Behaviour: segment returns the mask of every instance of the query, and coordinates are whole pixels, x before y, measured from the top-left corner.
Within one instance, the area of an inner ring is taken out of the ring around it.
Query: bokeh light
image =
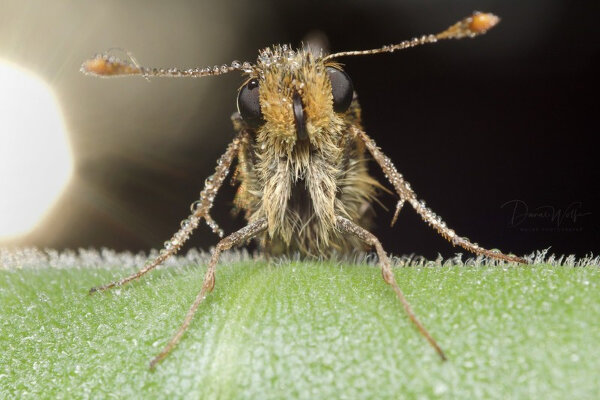
[[[73,170],[73,160],[59,106],[50,88],[40,79],[19,67],[0,60],[0,238],[12,237],[24,234],[33,229],[44,215],[55,202],[71,177]]]

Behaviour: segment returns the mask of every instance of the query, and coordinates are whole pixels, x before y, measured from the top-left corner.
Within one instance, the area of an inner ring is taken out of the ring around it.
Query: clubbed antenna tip
[[[500,20],[499,17],[491,13],[487,13],[475,12],[470,18],[469,29],[476,34],[480,34],[483,33],[497,25]]]
[[[95,57],[84,61],[80,69],[84,74],[103,77],[130,75],[135,75],[142,74],[141,68],[131,63],[124,62],[117,58],[104,55],[96,55]]]
[[[472,15],[458,22],[439,34],[435,35],[437,39],[458,39],[466,37],[473,37],[485,33],[499,23],[500,19],[499,17],[491,13],[474,12]]]
[[[454,39],[471,38],[485,33],[499,22],[500,18],[493,14],[489,13],[474,12],[471,16],[465,18],[439,33],[426,35],[409,40],[406,40],[396,44],[387,45],[380,48],[365,50],[339,52],[327,56],[323,59],[326,61],[340,57],[353,56],[369,55],[385,53],[390,53],[425,44],[435,43],[439,40],[448,39]]]

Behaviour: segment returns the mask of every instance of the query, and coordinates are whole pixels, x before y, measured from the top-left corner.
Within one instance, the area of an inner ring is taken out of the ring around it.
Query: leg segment
[[[443,361],[447,360],[445,354],[423,325],[417,318],[408,302],[397,284],[391,268],[390,262],[379,240],[371,233],[346,218],[338,216],[336,219],[336,226],[340,231],[354,235],[369,245],[375,248],[380,262],[384,281],[392,287],[405,310],[411,320],[422,334],[436,351]]]
[[[116,281],[97,287],[90,289],[90,294],[99,291],[103,291],[114,287],[123,285],[133,280],[138,278],[159,265],[172,255],[178,251],[198,225],[201,219],[205,220],[215,233],[222,237],[223,232],[214,221],[209,214],[211,208],[215,197],[219,189],[229,172],[230,167],[237,152],[246,133],[243,130],[228,147],[225,153],[219,158],[216,169],[214,174],[205,180],[205,186],[200,195],[200,199],[192,204],[191,208],[192,214],[186,219],[182,221],[180,229],[175,233],[171,239],[166,242],[158,257],[153,260],[148,262],[144,267],[135,273]]]
[[[424,202],[418,200],[416,195],[409,183],[405,181],[403,176],[399,173],[390,159],[380,150],[372,139],[364,132],[357,128],[352,128],[353,133],[362,140],[373,157],[380,166],[391,184],[400,198],[392,223],[394,223],[401,208],[405,201],[410,203],[424,221],[434,228],[439,234],[454,245],[458,245],[471,252],[493,258],[506,261],[528,264],[523,258],[511,255],[506,255],[496,250],[489,250],[481,247],[475,243],[471,243],[468,239],[457,235],[454,230],[450,229],[442,219],[426,206]]]
[[[201,290],[188,311],[182,324],[162,351],[154,358],[150,361],[150,368],[154,368],[156,364],[165,358],[178,343],[191,322],[200,304],[213,289],[215,284],[215,274],[216,266],[222,251],[227,250],[234,246],[244,243],[267,229],[267,220],[263,218],[252,223],[221,240],[217,245],[214,250],[207,269]]]

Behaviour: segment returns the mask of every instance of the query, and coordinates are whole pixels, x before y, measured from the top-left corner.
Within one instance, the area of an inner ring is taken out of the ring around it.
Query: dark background
[[[57,205],[33,233],[10,244],[60,248],[101,247],[136,251],[159,247],[178,227],[234,133],[229,118],[235,108],[236,92],[243,78],[236,74],[192,80],[130,78],[107,80],[82,76],[77,70],[83,59],[115,46],[130,50],[141,64],[151,66],[202,66],[227,63],[235,59],[254,61],[258,49],[279,42],[297,46],[307,33],[317,31],[327,34],[332,51],[374,48],[426,33],[438,32],[475,10],[490,11],[502,16],[501,24],[486,35],[473,40],[449,41],[392,54],[341,59],[358,92],[366,130],[395,162],[420,197],[457,232],[484,246],[522,254],[549,247],[554,253],[582,255],[599,251],[599,207],[597,146],[597,98],[600,43],[597,2],[545,1],[508,2],[504,1],[419,2],[413,1],[282,2],[275,1],[229,2],[106,1],[83,5],[76,1],[48,2],[9,2],[0,14],[0,56],[39,74],[53,86],[60,101],[76,160],[76,175]],[[388,195],[381,196],[389,212],[377,206],[376,234],[392,254],[451,255],[458,251],[428,228],[408,205],[402,212],[395,228],[388,227],[396,199]],[[213,216],[227,232],[244,225],[243,218],[230,216],[234,189],[226,184],[216,201]],[[207,249],[218,240],[203,224],[189,244]],[[521,220],[512,216],[517,201],[521,215],[526,205],[531,214]],[[373,163],[373,174],[384,179]]]

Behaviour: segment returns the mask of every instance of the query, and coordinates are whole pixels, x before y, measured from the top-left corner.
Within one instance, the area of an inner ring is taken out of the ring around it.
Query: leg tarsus
[[[163,258],[160,257],[154,260],[154,261],[138,271],[128,276],[117,281],[114,281],[104,285],[96,287],[90,288],[89,294],[91,295],[97,292],[101,292],[112,288],[117,286],[121,286],[131,281],[132,280],[137,279],[160,264],[167,257]]]
[[[396,282],[389,259],[386,254],[379,240],[371,233],[344,217],[338,216],[336,226],[340,231],[354,235],[376,249],[377,253],[382,270],[382,275],[385,282],[391,286],[402,304],[406,313],[417,328],[435,350],[443,361],[447,360],[446,355],[421,322],[417,318],[408,302]]]
[[[211,257],[203,282],[201,289],[187,313],[181,325],[167,344],[159,354],[150,361],[150,369],[152,369],[169,354],[179,341],[189,326],[199,306],[210,292],[214,289],[215,283],[215,269],[222,251],[227,250],[234,246],[244,243],[266,229],[267,227],[267,222],[264,218],[256,221],[237,231],[221,240],[215,248]]]

